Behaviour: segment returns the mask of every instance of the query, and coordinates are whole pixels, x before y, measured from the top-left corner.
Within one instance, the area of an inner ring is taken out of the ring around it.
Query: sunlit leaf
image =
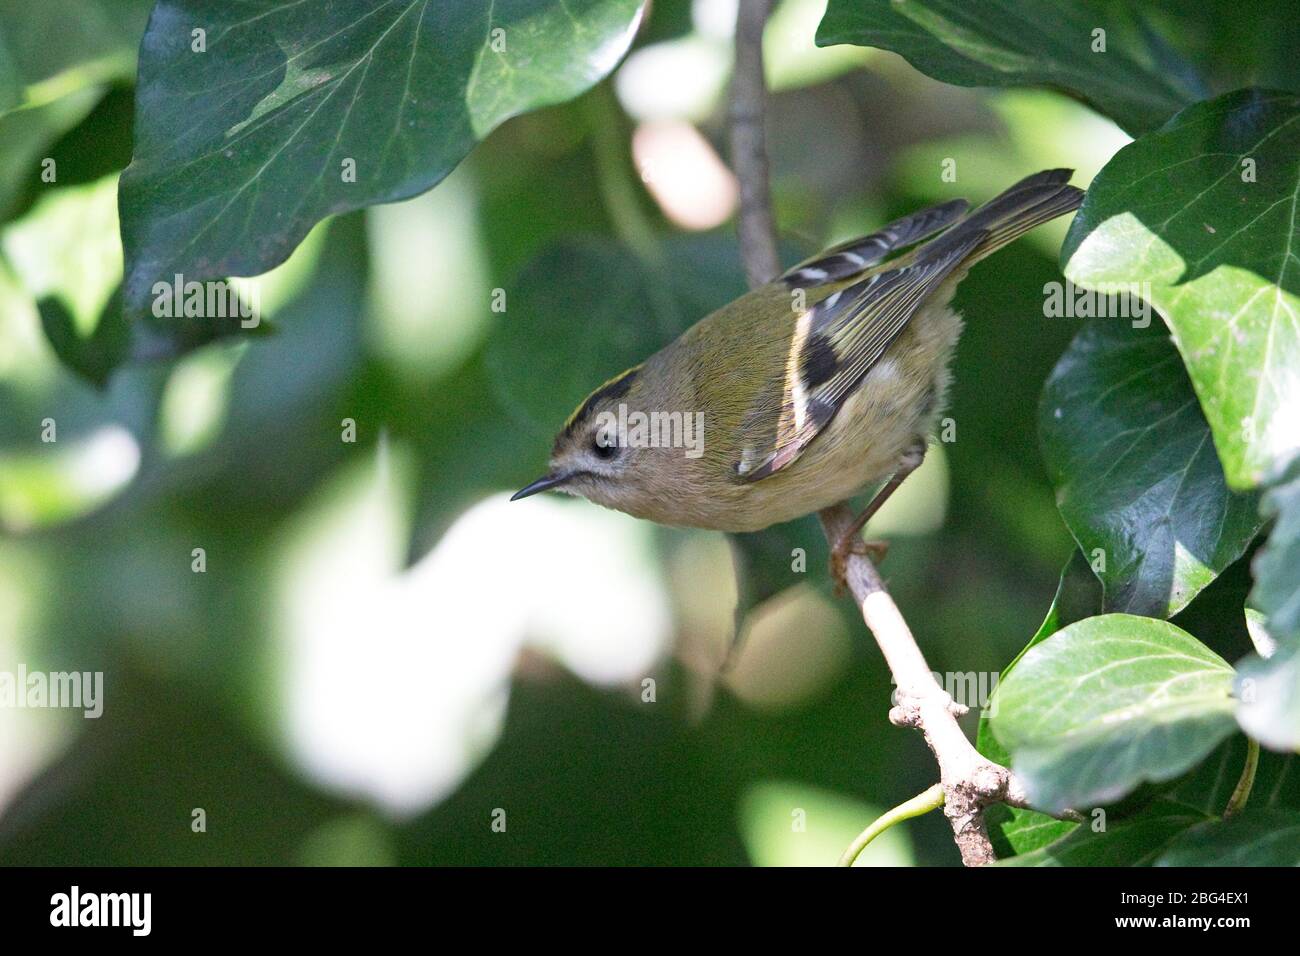
[[[1123,148],[1095,178],[1061,252],[1067,275],[1076,284],[1098,289],[1135,288],[1165,316],[1207,419],[1230,486],[1240,489],[1258,485],[1300,449],[1300,252],[1296,244],[1300,178],[1300,95],[1246,89],[1187,108],[1161,129]]]
[[[1118,799],[1141,782],[1169,780],[1195,765],[1234,729],[1231,667],[1192,636],[1165,621],[1113,613],[1072,624],[1029,651],[995,693],[992,731],[1007,750],[1034,804],[1050,810],[1085,807]]]
[[[1252,570],[1256,583],[1250,597],[1250,606],[1265,615],[1269,632],[1274,638],[1295,646],[1300,646],[1300,461],[1296,462],[1286,480],[1271,489],[1264,498],[1262,508],[1264,515],[1276,520],[1266,546],[1256,557]]]
[[[1269,646],[1238,663],[1239,723],[1248,734],[1268,746],[1279,750],[1300,751],[1300,460],[1290,470],[1286,479],[1270,490],[1264,498],[1263,512],[1275,520],[1267,545],[1258,553],[1253,566],[1255,585],[1250,597],[1251,608],[1266,619],[1255,627],[1266,632]]]
[[[1040,627],[1020,653],[1001,673],[999,681],[1005,680],[1027,652],[1066,626],[1101,612],[1101,587],[1088,562],[1076,548],[1061,574],[1055,596]],[[1076,827],[1076,823],[1059,820],[1037,811],[997,804],[988,808],[986,820],[995,849],[1000,858],[1031,851],[1055,841]],[[991,715],[987,708],[980,713],[977,740],[978,750],[993,761],[1005,765],[1010,763],[1010,755],[992,732]]]

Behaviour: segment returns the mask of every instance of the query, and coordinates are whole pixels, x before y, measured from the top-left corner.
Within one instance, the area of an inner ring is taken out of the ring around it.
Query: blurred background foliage
[[[543,468],[554,427],[588,390],[744,289],[732,228],[736,187],[725,165],[723,110],[735,0],[655,0],[631,54],[610,79],[577,100],[506,122],[432,193],[324,222],[281,268],[258,280],[271,334],[113,368],[112,299],[123,274],[115,202],[117,175],[131,158],[133,41],[95,56],[94,67],[24,81],[43,96],[0,124],[0,443],[0,669],[106,671],[105,715],[95,722],[61,711],[7,710],[0,721],[0,862],[19,864],[831,863],[872,814],[929,786],[934,766],[920,738],[887,724],[888,673],[850,603],[830,597],[821,532],[804,521],[731,549],[721,535],[660,529],[574,501],[505,499]],[[1055,257],[1067,224],[1056,222],[976,269],[957,295],[966,320],[950,410],[956,431],[872,526],[894,542],[884,571],[936,671],[998,672],[1037,630],[1072,548],[1038,452],[1034,412],[1043,383],[1080,321],[1042,316],[1043,283],[1060,279]],[[1026,173],[1069,164],[1082,186],[1129,137],[1085,107],[1052,92],[962,90],[927,79],[890,52],[812,44],[824,2],[785,0],[767,30],[775,193],[787,261],[954,195],[983,201]],[[928,815],[874,843],[863,863],[955,864],[958,858],[942,815]],[[1202,622],[1197,635],[1233,660],[1249,647],[1238,619]],[[738,616],[744,642],[735,668],[720,670]],[[1247,588],[1244,560],[1212,587]],[[96,3],[136,30],[129,4]],[[40,181],[42,158],[57,161],[58,182]],[[194,808],[206,811],[206,833],[191,832]],[[57,443],[41,442],[43,420],[56,422]],[[206,572],[191,571],[193,548],[205,549]],[[956,183],[940,179],[943,160],[956,160]],[[795,548],[807,551],[806,572],[791,570]],[[355,422],[356,443],[340,440],[346,418]]]

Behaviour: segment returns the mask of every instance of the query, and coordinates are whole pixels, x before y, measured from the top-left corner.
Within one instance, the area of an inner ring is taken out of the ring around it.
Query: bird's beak
[[[511,497],[510,501],[518,500],[555,487],[568,480],[570,475],[563,473],[558,474],[549,474],[534,481],[522,488]]]

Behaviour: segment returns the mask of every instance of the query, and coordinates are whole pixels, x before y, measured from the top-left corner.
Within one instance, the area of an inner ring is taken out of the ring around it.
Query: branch
[[[772,0],[742,0],[738,6],[735,40],[735,61],[729,99],[730,136],[733,166],[739,182],[740,206],[737,227],[743,262],[750,287],[757,287],[773,279],[780,271],[774,219],[770,201],[769,178],[764,126],[766,94],[762,50],[763,28],[773,5]]]
[[[846,581],[893,675],[897,689],[896,702],[889,715],[894,725],[919,729],[938,762],[946,816],[953,827],[955,840],[965,865],[976,867],[996,860],[984,821],[984,808],[995,802],[1027,807],[1024,791],[1009,770],[980,755],[961,729],[957,718],[966,711],[937,683],[908,626],[869,558],[853,553],[846,563]],[[763,26],[771,7],[769,0],[741,0],[737,17],[735,67],[730,94],[732,161],[740,185],[739,238],[742,257],[751,288],[769,282],[780,272],[768,183],[768,168],[763,121],[765,95],[761,45]],[[852,522],[852,514],[843,503],[823,511],[819,519],[833,547]]]
[[[966,712],[937,682],[903,616],[886,589],[877,569],[866,556],[853,554],[846,564],[846,582],[892,673],[897,690],[889,718],[894,725],[919,729],[938,763],[945,798],[944,812],[953,828],[955,842],[967,867],[993,862],[996,858],[986,830],[983,811],[989,804],[999,802],[1026,806],[1026,797],[1008,770],[978,753],[961,728],[957,718]],[[828,540],[834,545],[852,523],[853,514],[843,503],[824,510],[819,516]]]

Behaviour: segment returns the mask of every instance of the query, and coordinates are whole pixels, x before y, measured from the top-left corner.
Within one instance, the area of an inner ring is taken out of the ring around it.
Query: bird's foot
[[[834,592],[837,597],[842,597],[848,589],[847,580],[847,565],[850,555],[864,555],[878,565],[888,553],[889,543],[883,540],[864,540],[860,536],[858,528],[841,537],[831,552],[830,561],[830,571],[835,588]]]

